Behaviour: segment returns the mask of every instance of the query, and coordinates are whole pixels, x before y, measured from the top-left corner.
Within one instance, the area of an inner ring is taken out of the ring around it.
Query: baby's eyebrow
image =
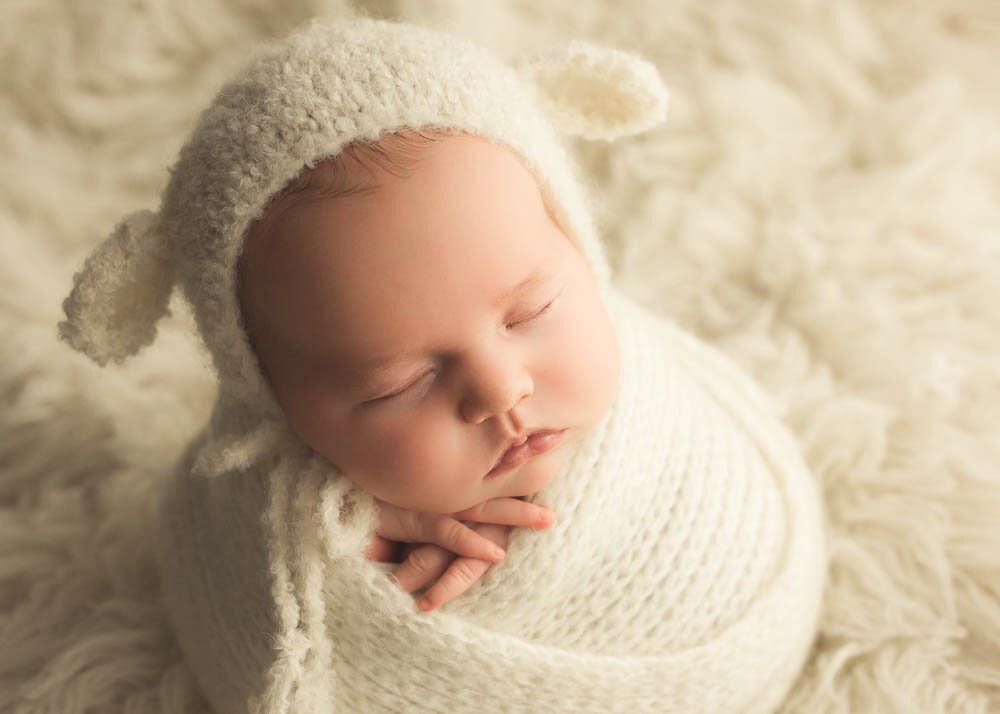
[[[491,299],[491,304],[494,309],[498,309],[505,304],[523,296],[554,278],[552,272],[544,268],[536,268],[518,283],[494,293]],[[376,356],[360,360],[359,374],[366,376],[373,375],[387,371],[394,366],[417,358],[424,354],[426,350],[422,348],[404,351],[380,357]]]
[[[492,305],[495,310],[504,304],[529,292],[544,283],[552,279],[552,274],[547,270],[543,268],[536,268],[517,284],[511,287],[498,291],[492,298]]]

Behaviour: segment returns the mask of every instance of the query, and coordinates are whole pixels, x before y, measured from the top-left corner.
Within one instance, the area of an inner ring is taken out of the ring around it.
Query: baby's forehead
[[[381,211],[393,194],[394,187],[403,182],[422,187],[436,185],[442,191],[455,194],[456,200],[482,207],[505,196],[523,204],[531,203],[542,209],[553,219],[550,206],[543,201],[537,181],[514,152],[489,140],[462,132],[439,130],[422,130],[387,134],[376,141],[351,144],[335,155],[306,168],[270,202],[259,219],[253,222],[247,231],[241,256],[254,251],[255,243],[269,241],[282,228],[281,219],[290,209],[336,199],[343,210],[326,213],[326,223],[332,227],[352,214]],[[503,177],[477,193],[464,190],[484,177]],[[414,219],[419,220],[424,206],[417,204]],[[444,213],[452,206],[445,200],[439,206]],[[450,165],[460,165],[462,170],[448,171]]]
[[[374,141],[354,142],[335,154],[305,168],[270,201],[259,218],[248,227],[242,253],[253,251],[252,243],[272,235],[279,218],[291,207],[329,199],[365,199],[370,210],[375,209],[386,198],[381,189],[397,181],[418,177],[429,154],[445,157],[473,143],[489,151],[513,154],[508,150],[486,139],[456,130],[424,129],[401,131],[387,134]]]
[[[382,299],[388,289],[425,297],[448,292],[455,300],[478,291],[501,289],[504,282],[519,279],[537,266],[544,235],[558,233],[560,241],[567,241],[547,210],[535,179],[512,152],[481,138],[453,136],[386,141],[391,149],[416,146],[418,153],[366,154],[364,160],[376,157],[372,176],[384,182],[373,188],[331,196],[324,167],[317,166],[298,183],[298,199],[290,199],[283,212],[260,224],[245,248],[259,305],[279,320],[278,312],[306,310],[311,303],[338,301],[349,312],[359,312],[367,301]],[[393,172],[402,164],[404,175]]]

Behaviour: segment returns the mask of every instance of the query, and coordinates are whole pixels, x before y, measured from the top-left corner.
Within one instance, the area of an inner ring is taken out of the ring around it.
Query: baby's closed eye
[[[361,404],[365,407],[376,406],[390,401],[405,394],[422,394],[416,388],[424,384],[429,387],[431,378],[439,371],[435,368],[431,368],[410,379],[406,380],[401,386],[390,389],[379,396],[364,400]],[[562,288],[555,296],[547,300],[540,306],[505,324],[506,329],[509,330],[532,323],[546,315],[559,299],[563,292]]]
[[[540,317],[548,311],[558,299],[562,295],[562,290],[554,297],[546,302],[542,307],[535,310],[524,317],[520,317],[512,322],[508,322],[506,326],[509,329],[516,326],[528,323]]]
[[[420,384],[428,377],[433,375],[437,370],[432,369],[422,373],[414,379],[407,382],[403,387],[397,388],[388,393],[381,396],[366,400],[361,404],[370,405],[386,401],[401,395]]]

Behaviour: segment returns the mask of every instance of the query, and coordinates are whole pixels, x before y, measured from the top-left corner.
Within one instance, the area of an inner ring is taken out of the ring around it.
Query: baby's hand
[[[374,540],[367,552],[369,558],[379,560],[394,560],[387,555],[395,548],[395,541],[419,545],[405,547],[402,557],[403,562],[394,574],[401,586],[409,593],[437,580],[420,601],[420,609],[429,610],[441,605],[465,591],[485,573],[490,564],[503,559],[510,526],[522,525],[537,528],[546,528],[554,522],[554,514],[547,509],[515,498],[497,498],[482,503],[469,509],[449,515],[408,511],[377,500],[380,509],[379,526]],[[471,527],[460,521],[478,522]]]
[[[421,610],[430,611],[463,593],[484,575],[491,565],[491,561],[469,557],[460,557],[436,544],[407,544],[403,549],[403,562],[393,575],[406,592],[412,592],[437,579],[436,583],[427,590],[417,603]],[[476,533],[488,539],[499,547],[506,548],[511,526],[479,523],[470,525]]]

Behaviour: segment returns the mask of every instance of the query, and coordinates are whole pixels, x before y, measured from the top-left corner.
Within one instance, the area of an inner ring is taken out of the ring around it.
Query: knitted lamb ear
[[[632,53],[577,40],[570,43],[566,49],[556,53],[548,53],[524,60],[514,66],[519,74],[538,88],[546,115],[559,130],[568,135],[609,141],[621,136],[639,133],[664,121],[667,112],[668,92],[656,69],[650,62]]]
[[[110,358],[119,364],[155,339],[157,321],[169,312],[167,305],[174,279],[174,268],[171,254],[162,236],[157,215],[147,210],[140,210],[127,215],[116,227],[112,235],[103,241],[86,260],[82,270],[74,274],[74,288],[62,304],[67,320],[59,323],[59,337],[103,367]]]

